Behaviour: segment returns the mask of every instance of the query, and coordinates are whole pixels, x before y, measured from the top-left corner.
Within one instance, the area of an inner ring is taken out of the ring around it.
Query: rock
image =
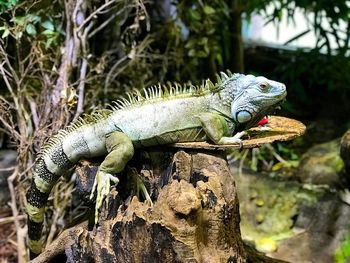
[[[343,168],[344,164],[339,154],[340,140],[338,139],[332,141],[316,145],[312,147],[302,156],[296,176],[299,178],[302,183],[322,185],[327,185],[333,187],[340,185],[340,180],[339,175]]]
[[[310,246],[310,242],[311,242],[309,233],[305,231],[290,238],[282,241],[278,245],[278,250],[270,255],[274,257],[286,260],[291,262],[304,263],[311,263],[315,262],[330,263],[332,262],[320,260],[314,260]],[[321,258],[318,255],[317,258]]]
[[[298,201],[302,198],[306,199],[304,191],[301,189],[301,185],[295,182],[283,182],[275,181],[262,175],[257,173],[249,172],[244,169],[241,176],[236,177],[238,188],[238,195],[240,203],[241,225],[241,231],[243,239],[253,243],[257,240],[271,239],[282,234],[289,234],[293,226],[294,219],[297,214],[298,208]]]
[[[340,247],[343,241],[349,233],[350,225],[349,219],[350,215],[350,206],[341,201],[336,194],[327,191],[313,206],[303,205],[299,207],[299,214],[294,225],[299,229],[301,229],[298,234],[280,243],[278,247],[278,251],[271,255],[271,256],[290,261],[306,263],[312,262],[333,263],[335,251]]]
[[[335,138],[339,137],[338,130],[333,127],[339,127],[335,119],[327,118],[322,117],[321,119],[314,119],[316,120],[310,122],[307,126],[307,131],[303,139],[304,140],[308,143],[315,144],[325,143],[330,141]]]
[[[243,168],[243,173],[235,178],[238,186],[238,195],[240,203],[241,223],[241,229],[242,237],[245,241],[255,245],[255,248],[261,251],[269,252],[268,256],[292,262],[305,263],[315,262],[330,263],[334,262],[334,256],[336,249],[340,247],[349,232],[350,226],[350,206],[343,201],[349,197],[339,198],[339,193],[331,189],[317,186],[305,188],[301,183],[290,181],[277,181],[261,174],[249,172]],[[264,200],[264,205],[260,206],[256,204],[256,200]]]

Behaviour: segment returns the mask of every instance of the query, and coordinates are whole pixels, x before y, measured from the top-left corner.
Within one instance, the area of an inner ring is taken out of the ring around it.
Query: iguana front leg
[[[209,138],[211,140],[215,143],[218,144],[223,144],[242,143],[241,137],[246,133],[244,132],[240,132],[230,137],[226,135],[230,135],[230,130],[228,126],[228,124],[224,117],[218,114],[214,113],[204,113],[199,116],[202,126],[206,134]]]
[[[239,143],[242,148],[243,145],[242,140],[241,138],[248,133],[245,131],[244,131],[236,133],[234,136],[230,137],[226,137],[224,136],[219,140],[218,144],[230,144]]]
[[[90,198],[91,200],[94,196],[95,189],[97,191],[95,211],[95,224],[98,220],[98,211],[102,204],[105,197],[109,194],[110,188],[110,181],[117,183],[119,182],[119,179],[113,175],[122,171],[129,160],[133,157],[134,153],[134,148],[132,142],[129,137],[125,134],[121,132],[114,132],[106,136],[106,146],[108,154],[104,160],[101,164],[96,175]]]

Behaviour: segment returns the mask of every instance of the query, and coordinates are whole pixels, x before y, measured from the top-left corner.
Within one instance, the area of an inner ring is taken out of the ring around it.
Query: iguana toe
[[[99,210],[101,207],[105,198],[107,197],[110,191],[110,181],[111,181],[116,184],[118,184],[120,180],[116,177],[108,173],[102,171],[98,171],[96,175],[95,181],[92,190],[90,197],[91,200],[94,196],[95,189],[97,191],[96,195],[95,216],[95,225],[98,222]]]
[[[145,186],[142,180],[140,179],[138,179],[138,181],[137,186],[139,190],[140,190],[143,195],[145,199],[145,202],[151,206],[152,208],[153,204],[153,203],[149,194],[146,187]]]

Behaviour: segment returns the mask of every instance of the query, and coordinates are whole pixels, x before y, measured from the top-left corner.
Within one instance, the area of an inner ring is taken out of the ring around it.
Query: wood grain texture
[[[288,141],[300,136],[303,135],[306,129],[305,125],[299,121],[292,119],[284,117],[276,116],[272,116],[268,118],[268,123],[263,126],[256,127],[252,128],[247,131],[247,135],[242,138],[243,147],[241,147],[239,143],[233,144],[217,145],[212,143],[204,142],[176,143],[170,146],[178,148],[195,149],[220,150],[230,149],[251,148],[258,147],[263,144],[270,143],[277,141]]]

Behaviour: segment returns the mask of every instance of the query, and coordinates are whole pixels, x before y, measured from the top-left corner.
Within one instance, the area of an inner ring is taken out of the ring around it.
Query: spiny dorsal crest
[[[39,157],[45,154],[47,154],[54,148],[52,147],[56,147],[57,143],[61,143],[62,139],[64,138],[70,133],[85,125],[93,124],[99,121],[107,118],[112,112],[111,110],[105,109],[97,109],[99,110],[95,110],[90,114],[84,114],[75,121],[73,122],[63,129],[59,130],[57,134],[51,137],[45,144],[43,149],[39,155],[37,156]]]
[[[164,86],[159,84],[156,86],[152,86],[148,88],[143,88],[142,91],[136,90],[126,93],[126,98],[121,98],[115,101],[110,105],[113,110],[120,110],[132,107],[132,106],[139,105],[143,103],[152,102],[159,100],[164,100],[182,97],[196,96],[200,96],[204,94],[207,90],[205,86],[196,86],[192,84],[185,84],[183,85],[176,83],[167,82]]]
[[[228,83],[237,80],[240,76],[241,78],[242,74],[236,73],[232,73],[231,71],[227,70],[225,74],[225,72],[220,72],[220,75],[216,74],[217,81],[216,85],[221,86],[223,88]]]
[[[220,71],[220,75],[216,74],[217,80],[215,84],[210,80],[206,80],[204,84],[200,85],[187,84],[181,85],[182,84],[168,82],[164,85],[151,86],[150,88],[144,88],[142,91],[136,90],[126,94],[126,98],[121,98],[115,101],[109,106],[113,109],[108,111],[108,109],[96,110],[90,114],[85,114],[50,138],[45,145],[41,154],[47,154],[58,143],[71,132],[72,132],[85,125],[93,124],[108,117],[113,112],[112,110],[121,110],[127,108],[149,102],[150,103],[159,100],[174,99],[195,96],[202,96],[211,93],[215,93],[225,88],[226,84],[237,79],[242,75],[238,74],[232,74],[228,69],[226,73]]]
[[[219,91],[223,89],[228,82],[237,79],[241,74],[233,74],[227,69],[227,73],[221,72],[220,75],[216,74],[217,80],[215,84],[210,80],[206,80],[204,84],[196,86],[190,83],[182,85],[178,83],[174,83],[168,82],[164,85],[159,84],[148,88],[143,88],[141,92],[139,90],[135,90],[126,94],[126,98],[121,98],[113,102],[110,106],[113,110],[120,110],[132,107],[143,103],[152,102],[159,100],[163,100],[180,98],[205,95],[209,93],[214,93]]]

